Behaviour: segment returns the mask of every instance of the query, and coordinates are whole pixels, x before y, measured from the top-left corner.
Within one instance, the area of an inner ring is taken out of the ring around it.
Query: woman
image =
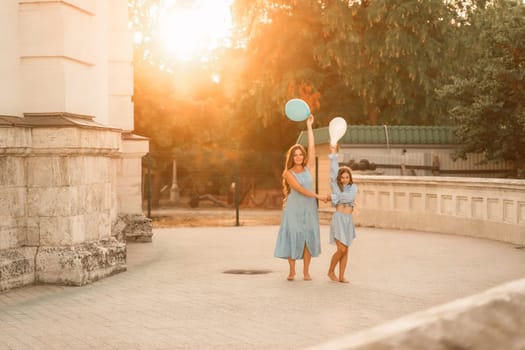
[[[330,146],[331,154],[328,156],[330,160],[330,173],[331,195],[332,205],[335,206],[336,210],[332,217],[330,228],[330,244],[335,244],[337,248],[336,252],[332,256],[328,274],[329,280],[345,283],[350,283],[344,276],[348,258],[348,247],[356,237],[352,214],[355,204],[355,200],[357,193],[357,187],[353,182],[352,176],[350,168],[345,166],[339,167],[337,153],[337,146]],[[335,275],[335,268],[339,263],[339,275]]]
[[[295,277],[295,260],[304,258],[304,266],[303,270],[304,280],[312,280],[308,269],[312,258],[318,256],[321,252],[317,199],[326,201],[330,198],[326,195],[322,196],[313,192],[313,179],[307,164],[315,164],[315,145],[312,127],[315,118],[311,115],[307,118],[308,154],[303,146],[297,144],[292,146],[287,153],[283,175],[283,185],[284,201],[282,217],[274,254],[275,257],[287,259],[289,264],[289,274],[287,278],[291,282]]]

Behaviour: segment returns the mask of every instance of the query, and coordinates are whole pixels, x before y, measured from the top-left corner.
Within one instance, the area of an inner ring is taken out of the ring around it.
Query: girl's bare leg
[[[335,273],[335,269],[337,264],[340,259],[340,255],[339,250],[336,250],[336,251],[332,256],[328,273],[327,274],[330,280],[334,281],[338,281],[338,279]]]
[[[311,277],[309,273],[309,267],[311,260],[311,255],[306,245],[305,245],[303,254],[304,264],[304,271],[303,269],[304,276],[304,280],[308,280],[307,281],[311,280]]]
[[[294,280],[295,274],[295,259],[288,258],[289,266],[290,269],[289,274],[287,278],[287,280],[292,281]]]
[[[337,248],[336,252],[332,256],[330,265],[328,273],[328,277],[333,281],[338,281],[340,280],[335,273],[335,269],[338,263],[341,264],[341,260],[345,254],[346,250],[347,252],[347,247],[338,240],[335,240]]]
[[[348,258],[348,251],[347,249],[345,253],[339,262],[339,282],[345,283],[349,283],[349,282],[344,276],[347,264]]]

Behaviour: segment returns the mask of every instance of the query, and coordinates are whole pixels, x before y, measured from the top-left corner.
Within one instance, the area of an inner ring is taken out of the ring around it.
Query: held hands
[[[322,195],[318,194],[317,196],[316,194],[316,198],[319,200],[324,201],[322,202],[326,203],[331,200],[331,199],[330,195]]]

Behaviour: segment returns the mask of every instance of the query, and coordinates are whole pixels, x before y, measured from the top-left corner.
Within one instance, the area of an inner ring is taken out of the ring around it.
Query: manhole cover
[[[227,270],[223,271],[223,273],[228,274],[250,275],[254,275],[271,273],[273,271],[269,270],[247,269],[229,269],[231,270]]]

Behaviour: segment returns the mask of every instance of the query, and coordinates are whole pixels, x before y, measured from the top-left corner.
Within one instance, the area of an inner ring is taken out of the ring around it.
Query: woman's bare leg
[[[309,267],[311,260],[311,255],[306,245],[305,243],[305,245],[303,255],[304,263],[304,267],[303,271],[304,275],[304,280],[308,280],[307,281],[311,280],[311,277],[309,273]]]
[[[295,274],[295,259],[288,258],[289,266],[290,271],[289,272],[289,276],[288,274],[287,280],[292,281],[294,280]]]

